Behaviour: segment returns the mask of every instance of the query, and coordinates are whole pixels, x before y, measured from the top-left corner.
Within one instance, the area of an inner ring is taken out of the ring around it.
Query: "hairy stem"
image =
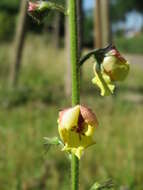
[[[76,0],[69,0],[69,20],[70,38],[70,50],[71,60],[72,78],[72,105],[74,106],[78,104],[79,104],[80,100],[79,80],[79,72],[78,55],[78,50],[77,27],[76,7]]]
[[[78,63],[78,44],[77,29],[77,25],[76,4],[76,0],[69,0],[69,22],[70,40],[70,44],[71,60],[72,78],[72,106],[74,106],[80,103],[80,71],[79,73],[80,67]],[[71,187],[72,190],[78,190],[79,182],[79,162],[78,158],[74,155],[72,153],[71,168],[71,178],[72,182]]]

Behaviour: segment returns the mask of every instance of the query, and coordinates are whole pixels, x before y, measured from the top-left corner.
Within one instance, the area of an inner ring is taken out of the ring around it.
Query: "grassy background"
[[[0,47],[0,153],[0,190],[45,190],[41,183],[46,184],[46,189],[59,190],[68,190],[70,185],[69,174],[70,164],[64,153],[55,148],[50,149],[47,151],[43,145],[43,137],[46,136],[52,137],[57,135],[57,118],[59,109],[63,108],[70,105],[70,100],[65,97],[64,92],[64,78],[66,59],[64,49],[56,50],[47,42],[45,38],[41,38],[37,36],[28,36],[26,41],[19,82],[19,87],[16,91],[8,89],[9,73],[13,53],[14,49],[12,44],[2,44]],[[131,63],[131,71],[129,77],[125,82],[118,85],[115,96],[111,97],[103,98],[99,96],[99,91],[90,83],[93,75],[92,70],[92,64],[86,63],[83,70],[81,103],[86,104],[96,112],[100,125],[96,132],[97,143],[95,147],[89,148],[81,160],[80,187],[81,190],[88,190],[91,185],[95,180],[104,181],[105,179],[112,178],[116,185],[117,190],[123,187],[132,190],[142,190],[143,184],[143,167],[142,163],[143,157],[143,153],[142,149],[143,143],[142,137],[143,131],[142,122],[143,124],[143,93],[142,78],[143,66],[140,64]]]
[[[122,52],[124,52],[132,54],[143,54],[143,44],[141,43],[143,40],[143,33],[141,33],[137,35],[136,36],[127,38],[128,37],[122,36],[118,36],[114,39],[115,43]]]

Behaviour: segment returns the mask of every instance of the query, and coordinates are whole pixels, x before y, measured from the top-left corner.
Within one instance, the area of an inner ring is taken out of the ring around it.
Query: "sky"
[[[94,0],[83,0],[85,10],[86,9],[87,10],[93,7],[94,7]]]

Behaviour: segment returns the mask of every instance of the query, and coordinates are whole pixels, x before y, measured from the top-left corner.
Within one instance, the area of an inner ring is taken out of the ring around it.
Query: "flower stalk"
[[[70,53],[71,59],[72,81],[72,106],[74,106],[80,103],[80,71],[79,73],[80,68],[78,62],[78,45],[77,28],[77,17],[76,12],[77,14],[76,7],[76,0],[69,0],[69,22],[70,40]],[[73,154],[72,153],[71,168],[71,189],[74,190],[78,190],[79,186],[79,161],[77,157]]]
[[[71,156],[71,190],[79,190],[79,161],[81,157],[84,150],[95,143],[94,135],[95,129],[98,125],[98,120],[97,122],[96,115],[90,109],[85,106],[80,105],[80,68],[92,55],[94,58],[94,73],[95,75],[92,81],[101,91],[101,96],[109,95],[113,93],[115,87],[114,82],[123,81],[126,77],[129,71],[129,63],[123,58],[115,47],[111,45],[101,49],[95,49],[91,51],[86,55],[80,59],[79,57],[78,38],[78,33],[77,4],[76,0],[69,0],[68,11],[63,7],[59,4],[57,4],[51,1],[41,1],[29,2],[28,12],[33,18],[38,19],[45,13],[48,14],[49,10],[54,10],[62,12],[67,15],[69,19],[70,45],[71,74],[72,82],[72,107],[63,110],[59,112],[58,127],[59,133],[61,140],[57,137],[50,138],[44,137],[45,145],[60,145],[63,151],[67,151]],[[113,187],[111,181],[109,181],[104,184],[94,183],[91,189],[98,189],[109,188]]]

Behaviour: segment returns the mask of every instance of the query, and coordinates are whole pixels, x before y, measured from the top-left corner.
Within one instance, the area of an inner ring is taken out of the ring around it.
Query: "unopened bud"
[[[39,2],[29,2],[28,7],[28,11],[31,12],[36,11],[39,6]]]
[[[113,47],[105,56],[105,58],[104,58],[102,63],[103,71],[110,77],[111,81],[122,81],[127,77],[129,70],[129,64],[121,55],[115,47]]]

